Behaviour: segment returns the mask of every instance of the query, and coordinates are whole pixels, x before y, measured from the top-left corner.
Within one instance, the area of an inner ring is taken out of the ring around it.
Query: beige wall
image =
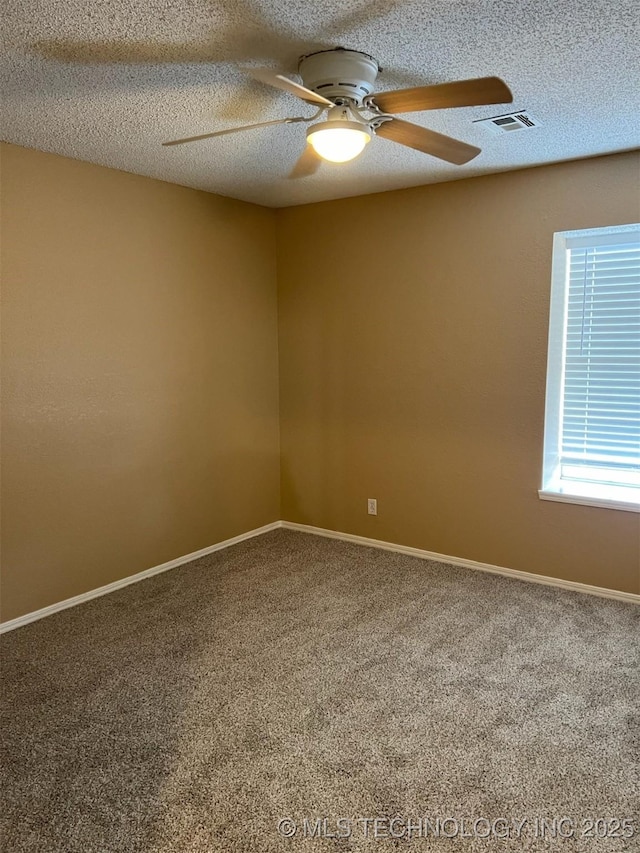
[[[3,619],[9,619],[126,576],[277,519],[279,511],[276,290],[274,213],[259,207],[88,164],[12,146],[2,146],[3,321]]]
[[[2,146],[3,376],[3,620],[13,618],[275,520],[280,517],[519,569],[635,592],[640,591],[640,517],[631,513],[539,501],[551,244],[552,232],[640,219],[638,158],[623,155],[275,212],[125,173],[12,146]],[[276,228],[278,252],[282,467],[279,471]],[[366,497],[379,499],[379,517],[366,516]],[[320,241],[333,251],[325,257],[309,250]]]
[[[285,519],[400,543],[445,554],[631,592],[640,592],[640,517],[635,513],[540,501],[537,494],[541,469],[552,232],[636,221],[640,218],[640,186],[637,154],[625,154],[590,160],[284,210],[278,213],[278,258],[281,385],[282,513]],[[366,498],[378,498],[379,516],[366,515]]]

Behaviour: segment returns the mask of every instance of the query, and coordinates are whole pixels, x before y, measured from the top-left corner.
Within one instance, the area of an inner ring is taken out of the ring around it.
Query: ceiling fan
[[[168,147],[238,132],[281,124],[308,123],[306,148],[288,177],[296,178],[308,176],[318,171],[322,159],[338,163],[350,161],[359,155],[374,135],[385,138],[456,165],[465,164],[478,155],[482,149],[398,118],[393,114],[444,108],[511,103],[513,98],[508,86],[498,77],[490,77],[374,93],[373,85],[380,70],[378,62],[369,54],[344,48],[316,51],[300,58],[298,69],[303,85],[271,69],[244,69],[249,75],[262,82],[295,95],[303,101],[319,108],[311,117],[296,116],[216,131],[162,143]],[[317,121],[326,112],[324,119]]]

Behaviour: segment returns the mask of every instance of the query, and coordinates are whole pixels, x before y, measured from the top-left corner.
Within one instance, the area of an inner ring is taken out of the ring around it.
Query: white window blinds
[[[640,226],[613,229],[599,229],[555,235],[545,432],[545,458],[543,491],[589,498],[631,504],[640,502]]]

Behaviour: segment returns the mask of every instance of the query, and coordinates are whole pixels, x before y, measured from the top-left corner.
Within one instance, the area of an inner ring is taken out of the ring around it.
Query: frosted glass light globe
[[[339,163],[346,162],[353,159],[359,155],[371,138],[365,126],[356,122],[330,120],[311,126],[307,132],[307,139],[319,156],[328,161]]]

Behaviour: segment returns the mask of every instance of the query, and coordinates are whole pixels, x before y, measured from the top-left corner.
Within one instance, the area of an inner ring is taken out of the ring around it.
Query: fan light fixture
[[[299,82],[273,68],[243,68],[245,72],[258,81],[293,96],[317,109],[315,115],[287,116],[240,127],[229,127],[198,135],[164,142],[164,146],[176,146],[243,131],[297,123],[307,123],[307,145],[289,174],[289,178],[304,178],[316,174],[323,160],[345,163],[357,157],[375,135],[455,165],[464,165],[481,153],[481,148],[398,118],[395,114],[447,108],[512,103],[513,96],[507,85],[496,76],[379,92],[375,92],[375,82],[380,69],[376,60],[368,54],[339,47],[333,49],[316,51],[300,58],[298,68]],[[326,110],[325,120],[315,123]]]
[[[360,123],[341,121],[326,121],[315,125],[308,129],[307,138],[314,149],[323,159],[333,162],[340,163],[350,161],[359,155],[371,138],[370,133]]]
[[[368,126],[364,122],[352,120],[353,116],[348,107],[340,106],[329,110],[328,120],[313,125],[307,129],[307,140],[319,156],[328,161],[339,163],[350,161],[359,155],[371,138]]]

